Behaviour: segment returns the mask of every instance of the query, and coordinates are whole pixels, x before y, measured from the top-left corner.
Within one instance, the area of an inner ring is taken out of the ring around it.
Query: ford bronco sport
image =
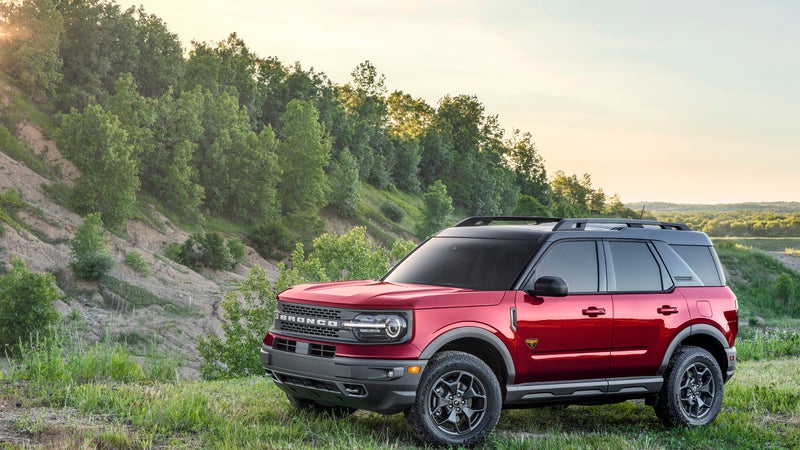
[[[264,338],[260,358],[267,373],[295,406],[342,415],[360,409],[389,414],[404,412],[411,429],[424,442],[441,445],[472,445],[484,440],[497,424],[502,408],[560,404],[602,404],[644,398],[665,426],[694,426],[712,423],[721,409],[725,382],[734,374],[736,359],[734,343],[738,329],[737,299],[725,284],[724,272],[708,237],[679,223],[612,219],[564,219],[520,217],[472,217],[427,239],[379,281],[354,281],[300,285],[279,293],[273,327]]]

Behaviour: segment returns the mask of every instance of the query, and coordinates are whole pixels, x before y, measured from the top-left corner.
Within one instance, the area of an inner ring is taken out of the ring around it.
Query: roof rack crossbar
[[[664,222],[652,220],[624,219],[604,218],[582,218],[578,219],[563,219],[554,227],[553,231],[564,230],[581,230],[585,229],[586,225],[593,223],[619,225],[629,228],[643,228],[646,226],[658,227],[662,229],[684,231],[692,231],[689,227],[683,223],[671,222]]]
[[[526,223],[533,223],[537,224],[552,222],[560,222],[561,218],[530,216],[475,216],[473,217],[469,217],[456,224],[455,227],[479,226],[488,225],[495,221],[517,222]]]

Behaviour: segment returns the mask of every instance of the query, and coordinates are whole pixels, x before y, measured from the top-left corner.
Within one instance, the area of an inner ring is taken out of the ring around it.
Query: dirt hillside
[[[91,340],[106,338],[117,340],[154,341],[161,350],[185,357],[187,367],[184,376],[196,376],[200,362],[196,349],[197,337],[202,334],[219,332],[220,319],[217,305],[225,293],[233,290],[255,264],[262,265],[273,279],[278,275],[276,267],[249,249],[245,263],[236,267],[234,272],[210,271],[199,273],[162,257],[165,246],[174,242],[182,243],[188,236],[188,232],[175,227],[170,221],[153,209],[150,213],[154,223],[150,224],[135,219],[129,223],[124,237],[111,236],[110,249],[116,265],[109,275],[123,283],[147,290],[161,299],[150,306],[136,306],[129,299],[94,284],[73,279],[68,266],[71,258],[69,243],[82,219],[74,213],[54,202],[46,194],[43,186],[58,182],[69,185],[79,175],[75,167],[60,154],[54,142],[46,138],[36,126],[28,122],[21,122],[16,131],[18,140],[43,157],[61,175],[59,180],[48,180],[0,151],[0,192],[14,187],[34,212],[21,211],[19,217],[29,229],[15,229],[3,223],[4,237],[0,238],[0,264],[6,264],[14,253],[21,256],[30,270],[55,273],[62,287],[69,287],[57,306],[63,316],[77,317],[87,325],[86,339]],[[123,263],[125,255],[132,250],[140,252],[153,272],[145,278]],[[164,306],[176,305],[181,312],[176,314],[165,311]]]

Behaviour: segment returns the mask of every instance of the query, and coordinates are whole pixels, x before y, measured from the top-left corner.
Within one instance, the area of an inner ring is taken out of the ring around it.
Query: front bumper
[[[331,357],[312,356],[301,352],[289,352],[275,349],[271,346],[263,345],[260,354],[261,363],[278,387],[291,396],[311,400],[322,405],[333,406],[344,406],[372,411],[384,414],[394,414],[405,410],[414,403],[421,374],[428,360],[382,360],[361,358]],[[422,369],[415,373],[408,373],[408,366],[418,366]]]

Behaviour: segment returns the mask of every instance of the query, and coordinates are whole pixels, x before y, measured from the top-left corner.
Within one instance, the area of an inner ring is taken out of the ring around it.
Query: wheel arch
[[[497,376],[504,398],[506,393],[506,385],[513,383],[515,376],[514,362],[512,356],[503,341],[493,333],[482,328],[472,326],[454,329],[446,332],[436,338],[426,346],[419,359],[429,359],[439,352],[451,350],[459,351],[470,354],[484,361]]]
[[[679,347],[689,345],[705,349],[712,355],[717,362],[721,370],[724,378],[728,370],[728,357],[726,351],[728,347],[726,338],[721,331],[711,325],[703,324],[695,324],[684,329],[675,336],[666,351],[658,373],[660,375],[664,375],[675,352]]]

